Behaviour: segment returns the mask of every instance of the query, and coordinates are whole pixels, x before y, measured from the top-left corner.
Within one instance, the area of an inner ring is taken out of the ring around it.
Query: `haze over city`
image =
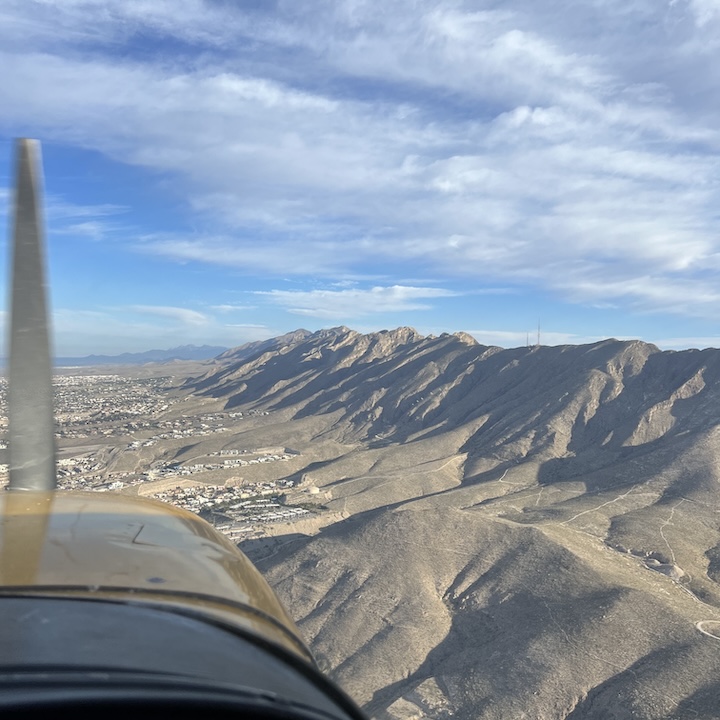
[[[718,174],[717,86],[720,4],[714,0],[561,3],[507,2],[242,2],[142,2],[1,0],[0,5],[0,212],[6,225],[10,199],[12,137],[31,136],[43,140],[50,270],[57,354],[121,353],[189,343],[234,346],[294,330],[346,325],[363,332],[409,324],[425,335],[466,330],[482,343],[512,347],[534,341],[539,319],[543,344],[591,342],[604,337],[637,338],[668,348],[720,345]],[[5,284],[7,251],[0,253],[0,277]]]

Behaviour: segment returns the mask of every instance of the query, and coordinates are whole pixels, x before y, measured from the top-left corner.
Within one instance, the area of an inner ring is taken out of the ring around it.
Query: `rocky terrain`
[[[318,488],[329,513],[299,528],[278,527],[273,538],[243,544],[287,604],[323,665],[375,718],[711,718],[720,714],[720,350],[665,352],[645,343],[609,340],[592,345],[504,349],[480,346],[465,333],[423,338],[410,328],[365,335],[341,327],[310,334],[305,331],[228,352],[183,389],[223,409],[271,411],[270,419],[248,432],[265,443],[315,449],[294,480]]]

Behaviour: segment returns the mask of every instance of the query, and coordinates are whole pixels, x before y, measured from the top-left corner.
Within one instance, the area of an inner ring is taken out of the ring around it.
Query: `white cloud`
[[[244,328],[256,329],[269,330],[265,325],[259,324],[245,323],[243,324],[225,324],[224,327],[233,328],[241,328],[246,329]]]
[[[537,342],[537,327],[533,330],[524,332],[520,331],[480,330],[468,330],[467,332],[484,345],[506,347],[517,347],[527,345],[534,346]],[[540,344],[548,346],[588,344],[607,339],[606,336],[592,335],[583,335],[567,332],[540,330]],[[633,339],[623,337],[615,339]]]
[[[209,322],[209,318],[201,312],[185,308],[166,306],[134,305],[128,307],[128,310],[134,313],[156,316],[173,320],[186,325],[204,325]]]
[[[224,304],[219,305],[211,306],[211,309],[221,313],[227,313],[243,311],[256,309],[256,306],[250,305],[242,305]]]
[[[113,217],[127,212],[129,208],[118,205],[103,203],[95,205],[81,205],[70,202],[54,194],[49,194],[46,198],[44,208],[45,219],[51,235],[57,235],[86,238],[95,241],[103,240],[114,235],[120,228]]]
[[[666,338],[649,341],[656,345],[661,349],[666,350],[681,350],[689,348],[720,348],[720,336],[710,336],[708,337],[688,337]]]
[[[719,7],[718,0],[678,0],[673,3],[568,2],[561,10],[525,0],[484,11],[463,0],[402,0],[392,3],[321,0],[312,4],[276,3],[271,10],[232,3],[77,0],[65,2],[7,0],[0,12],[1,63],[6,81],[0,87],[0,127],[9,133],[24,127],[61,142],[97,149],[113,158],[170,174],[205,228],[193,236],[148,234],[134,245],[157,255],[191,261],[222,263],[261,272],[329,277],[375,275],[384,283],[427,270],[446,278],[463,275],[484,283],[515,281],[550,290],[574,302],[621,305],[630,309],[718,316],[720,298],[714,289],[720,251],[717,168],[720,59],[712,40]],[[193,47],[184,55],[127,60],[115,51],[140,30],[154,38],[172,37]],[[269,296],[280,306],[318,317],[341,317],[327,298],[306,293]],[[93,208],[76,229],[91,236],[106,232]],[[347,312],[376,312],[373,297],[360,290],[365,306],[335,298]],[[410,310],[424,298],[407,298],[396,306]]]
[[[696,23],[699,27],[703,27],[714,20],[720,18],[720,0],[690,0],[690,7],[695,16]]]
[[[228,22],[227,13],[202,0],[183,0],[179,2],[168,2],[164,0],[130,0],[120,3],[107,0],[5,0],[0,15],[3,41],[15,44],[38,42],[57,44],[76,44],[95,43],[100,40],[107,44],[121,43],[140,31],[172,36],[190,42],[210,43],[229,36],[235,28]]]
[[[454,296],[458,293],[439,288],[425,288],[404,286],[378,287],[368,289],[293,291],[274,290],[270,291],[258,291],[254,294],[267,297],[272,303],[279,305],[289,312],[294,314],[327,319],[336,319],[348,317],[359,317],[376,313],[402,312],[430,309],[425,300]]]
[[[45,196],[44,208],[45,214],[48,221],[58,221],[70,219],[91,218],[95,218],[111,216],[127,212],[129,208],[122,206],[113,204],[103,203],[95,205],[80,205],[70,202],[56,195],[50,194]]]
[[[185,261],[195,261],[239,268],[255,274],[329,276],[348,274],[348,258],[355,262],[365,254],[370,262],[376,259],[375,243],[368,241],[358,247],[348,247],[347,243],[322,237],[286,237],[281,234],[267,238],[265,242],[259,242],[253,237],[212,236],[188,237],[164,234],[140,237],[134,247],[139,252]]]
[[[92,221],[87,222],[71,224],[62,229],[54,228],[55,234],[72,235],[78,237],[86,237],[96,241],[102,239],[107,234],[107,226],[103,223]]]
[[[237,346],[247,342],[267,339],[280,333],[277,329],[260,325],[230,326],[215,322],[210,318],[202,322],[185,308],[137,306],[133,308],[123,307],[111,307],[100,311],[58,308],[53,313],[54,354],[58,356],[80,356],[90,354],[117,354],[124,351],[137,352],[153,349],[165,349],[183,344]]]

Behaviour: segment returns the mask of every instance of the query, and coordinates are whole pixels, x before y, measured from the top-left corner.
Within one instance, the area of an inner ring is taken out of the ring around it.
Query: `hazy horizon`
[[[665,346],[640,339],[636,337],[601,337],[588,339],[584,342],[572,342],[554,341],[554,332],[546,334],[540,330],[540,346],[555,347],[565,345],[575,346],[596,344],[600,342],[609,341],[627,342],[636,340],[657,346],[661,350],[690,350],[717,349],[720,344],[720,337],[718,341],[718,346],[706,345],[689,345],[685,347],[670,345]],[[140,355],[155,352],[167,352],[184,348],[200,349],[206,347],[222,347],[221,352],[237,348],[249,343],[243,343],[233,346],[217,346],[206,343],[199,345],[192,343],[184,343],[170,347],[148,347],[137,350],[129,351],[122,350],[112,353],[91,352],[78,355],[61,355],[57,352],[53,353],[54,359],[96,357],[113,357],[123,355]],[[467,333],[476,339],[479,344],[507,349],[537,345],[538,335],[536,329],[535,333],[528,333],[526,342],[515,344],[499,342],[483,342],[471,332]],[[424,337],[463,333],[468,332],[463,330],[446,330],[436,333],[418,333]],[[352,327],[347,328],[365,335],[375,332],[391,332],[399,328],[408,326],[398,326],[398,328],[382,328],[364,333]],[[325,326],[313,332],[333,329],[342,326]],[[289,331],[290,333],[306,329],[299,327]],[[0,353],[0,361],[4,361],[7,357]],[[502,339],[501,333],[497,333],[498,337]]]

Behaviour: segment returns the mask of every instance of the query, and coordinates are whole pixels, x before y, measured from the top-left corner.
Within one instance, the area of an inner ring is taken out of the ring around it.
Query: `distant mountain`
[[[112,356],[106,355],[92,355],[80,357],[59,357],[54,360],[55,366],[63,367],[72,366],[91,366],[109,364],[119,365],[130,364],[141,364],[157,362],[165,362],[175,360],[204,360],[213,358],[227,350],[225,347],[204,345],[203,346],[185,345],[166,350],[155,349],[139,353],[124,353]]]
[[[329,511],[325,525],[243,544],[285,602],[325,667],[374,717],[386,719],[471,720],[498,718],[717,718],[720,685],[720,349],[663,352],[646,342],[609,340],[580,346],[502,348],[481,346],[465,333],[424,338],[409,327],[364,335],[343,327],[292,336],[244,352],[187,383],[188,390],[220,400],[222,407],[269,410],[256,430],[247,430],[243,442],[302,445],[305,466],[295,465],[295,479],[314,485]]]

